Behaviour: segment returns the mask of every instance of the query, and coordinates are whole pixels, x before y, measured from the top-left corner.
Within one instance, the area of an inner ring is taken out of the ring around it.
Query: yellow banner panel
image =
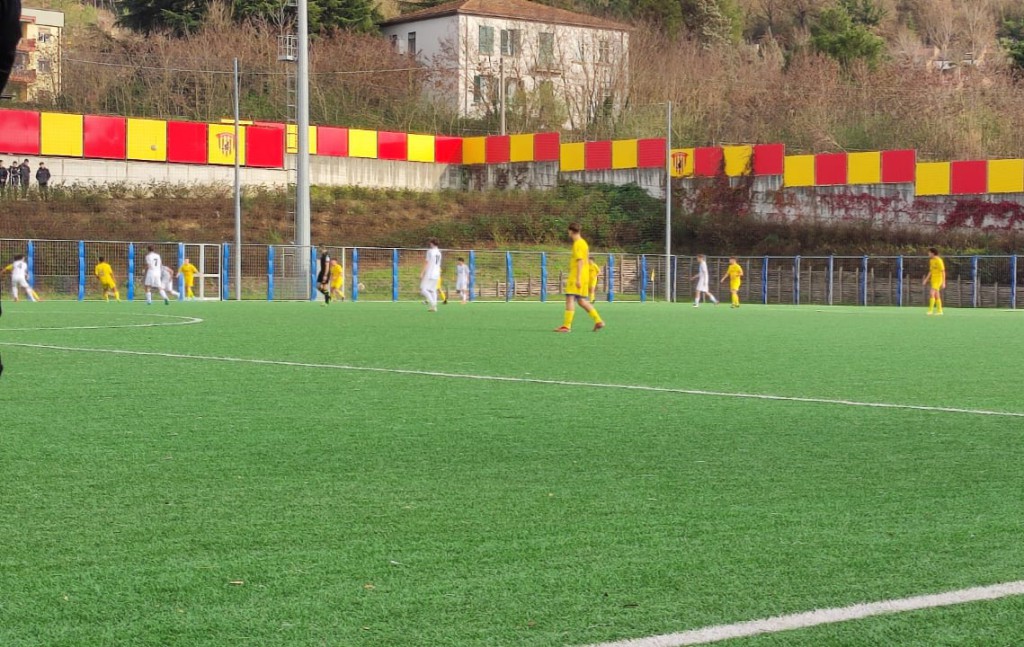
[[[208,164],[233,165],[235,158],[234,126],[223,124],[210,124],[208,130]],[[246,127],[240,127],[238,145],[240,162],[244,165],[245,157]]]
[[[468,137],[463,140],[463,163],[467,165],[486,164],[486,137]]]
[[[435,160],[435,136],[429,135],[413,134],[409,134],[407,138],[408,161],[433,163]]]
[[[692,177],[694,173],[694,160],[695,148],[671,149],[672,177]]]
[[[162,120],[128,118],[127,123],[127,158],[133,160],[156,161],[167,161],[167,122]]]
[[[919,196],[936,195],[950,195],[951,171],[949,162],[933,162],[931,163],[916,163],[916,175],[915,194]]]
[[[41,147],[40,151],[42,155],[57,156],[83,157],[83,115],[77,115],[42,112],[40,121],[41,137]]]
[[[564,172],[583,171],[585,168],[585,143],[564,143],[560,144],[560,170]]]
[[[847,178],[848,176],[848,184],[855,185],[877,184],[881,182],[881,152],[857,152],[855,153],[849,153],[847,157],[848,165]]]
[[[1024,193],[1024,159],[1006,159],[1004,160],[989,160],[988,165],[988,193]]]
[[[348,131],[349,141],[349,156],[360,158],[377,158],[378,154],[377,137],[378,132],[358,129],[351,129]]]
[[[724,146],[723,149],[725,174],[730,177],[737,177],[752,174],[752,163],[753,147],[748,145],[740,146]]]
[[[789,187],[801,187],[814,186],[815,182],[815,155],[796,155],[784,157],[784,186]]]
[[[286,152],[289,154],[297,154],[298,151],[297,124],[288,124],[286,134]],[[317,141],[317,133],[316,126],[309,126],[309,152],[312,156],[318,154]]]
[[[534,160],[534,134],[523,134],[521,135],[512,135],[510,138],[510,162],[529,162]]]
[[[636,139],[631,139],[627,140],[616,140],[612,141],[612,169],[628,169],[637,168],[638,164],[638,144]]]

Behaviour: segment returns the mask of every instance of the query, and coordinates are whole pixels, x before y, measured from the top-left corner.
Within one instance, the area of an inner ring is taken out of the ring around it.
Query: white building
[[[64,12],[26,8],[22,9],[20,22],[22,31],[13,68],[6,88],[2,88],[2,96],[13,98],[20,101],[33,101],[52,102],[60,92],[61,82],[61,43],[64,24]]]
[[[420,63],[434,70],[431,83],[434,94],[450,102],[462,116],[481,117],[500,110],[502,79],[508,108],[521,110],[558,108],[565,127],[580,128],[604,111],[615,111],[623,104],[628,87],[629,26],[524,0],[459,0],[402,15],[381,24],[382,31],[398,51],[415,57]]]

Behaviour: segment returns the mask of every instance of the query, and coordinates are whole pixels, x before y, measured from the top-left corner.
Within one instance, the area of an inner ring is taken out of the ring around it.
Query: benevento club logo
[[[234,137],[233,133],[218,133],[217,138],[218,146],[221,153],[226,157],[234,153]]]

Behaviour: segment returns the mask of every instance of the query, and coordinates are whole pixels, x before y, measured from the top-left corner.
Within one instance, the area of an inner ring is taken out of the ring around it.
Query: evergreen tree
[[[165,30],[178,35],[193,33],[200,28],[207,13],[211,0],[118,0],[118,6],[121,11],[120,24],[145,33]],[[318,33],[335,29],[363,32],[375,32],[381,17],[373,0],[308,0],[310,33]],[[234,0],[231,14],[239,21],[254,18],[265,18],[275,21],[285,16],[283,0]]]
[[[144,33],[150,33],[156,31],[169,31],[180,36],[198,31],[208,10],[209,0],[120,0],[117,4],[120,11],[119,24]]]
[[[817,20],[811,27],[811,43],[816,50],[839,61],[843,66],[847,66],[857,60],[864,60],[870,65],[877,63],[882,54],[885,43],[883,39],[875,35],[864,25],[855,23],[845,8],[841,4],[823,10]]]
[[[1024,17],[1016,19],[1008,19],[1004,20],[998,32],[999,43],[1007,53],[1008,56],[1014,67],[1017,74],[1024,74]]]

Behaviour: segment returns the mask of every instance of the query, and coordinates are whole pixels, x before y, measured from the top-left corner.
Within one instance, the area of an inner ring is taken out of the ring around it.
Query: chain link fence
[[[32,284],[44,299],[101,299],[102,291],[92,271],[101,257],[114,267],[115,277],[128,300],[143,294],[144,256],[151,247],[175,271],[186,259],[198,268],[194,293],[201,300],[238,298],[235,246],[222,244],[0,239],[0,260],[6,265],[18,254],[26,255]],[[744,275],[739,296],[744,303],[822,305],[924,306],[929,292],[922,282],[929,269],[927,257],[895,256],[859,257],[811,256],[803,257],[738,257]],[[326,246],[315,248],[297,246],[248,244],[241,247],[241,298],[253,300],[307,300],[315,297],[314,282],[318,267],[317,254],[325,250],[343,266],[344,292],[353,301],[418,301],[425,249]],[[453,249],[444,251],[443,290],[454,292],[456,260],[462,257],[470,269],[471,299],[483,301],[539,301],[560,299],[565,292],[572,257],[568,251],[543,252]],[[662,301],[671,286],[671,301],[693,299],[698,263],[695,257],[594,252],[591,259],[600,267],[595,293],[598,301]],[[1024,292],[1024,269],[1017,256],[946,256],[947,286],[943,297],[948,307],[1016,308]],[[730,259],[723,257],[707,257],[711,292],[722,298],[728,296],[728,286],[722,283]],[[181,277],[176,279],[178,291],[184,293]],[[10,290],[9,277],[4,277],[4,289]]]

